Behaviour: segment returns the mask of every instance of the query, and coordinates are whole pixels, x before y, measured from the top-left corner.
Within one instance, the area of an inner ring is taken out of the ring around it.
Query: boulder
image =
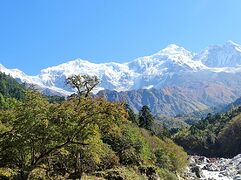
[[[195,172],[196,177],[201,178],[203,177],[203,173],[201,168],[199,166],[195,166],[191,168],[191,170],[194,174]]]

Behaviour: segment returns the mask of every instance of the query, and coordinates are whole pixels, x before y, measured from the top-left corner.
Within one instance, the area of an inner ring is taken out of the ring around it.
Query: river
[[[184,179],[191,180],[201,179],[202,180],[241,180],[241,154],[238,155],[230,159],[222,158],[207,158],[203,156],[190,156],[189,159],[189,165],[184,174]]]

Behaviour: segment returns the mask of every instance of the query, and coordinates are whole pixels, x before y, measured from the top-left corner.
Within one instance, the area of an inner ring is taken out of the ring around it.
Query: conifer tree
[[[142,128],[144,128],[148,130],[152,131],[154,122],[154,118],[148,106],[144,105],[146,106],[143,106],[139,113],[139,126]]]

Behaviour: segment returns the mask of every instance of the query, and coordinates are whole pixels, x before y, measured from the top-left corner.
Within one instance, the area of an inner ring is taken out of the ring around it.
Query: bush
[[[158,169],[158,174],[160,177],[160,179],[165,180],[177,180],[178,178],[174,173],[169,171],[165,169]]]
[[[148,163],[149,161],[152,157],[152,152],[148,143],[141,133],[140,129],[129,122],[128,124],[123,124],[119,127],[119,131],[115,132],[112,133],[107,136],[104,137],[104,142],[108,144],[116,153],[119,156],[121,164],[126,165],[136,165],[144,163]]]
[[[48,180],[49,179],[46,174],[46,170],[38,168],[34,169],[31,173],[30,172],[29,179],[34,180]]]
[[[0,168],[0,179],[5,180],[12,179],[14,175],[14,173],[12,169],[8,168]]]
[[[170,169],[171,167],[170,168],[171,163],[170,158],[164,151],[163,149],[158,149],[155,151],[156,161],[156,165],[161,168]]]
[[[142,130],[142,133],[147,141],[148,141],[153,152],[153,153],[158,156],[153,159],[156,165],[160,165],[160,166],[164,165],[170,171],[176,172],[181,172],[187,165],[187,158],[188,158],[187,154],[183,149],[183,148],[175,144],[172,140],[168,139],[166,139],[162,140],[157,137],[152,135],[148,132],[144,130]],[[165,164],[161,164],[163,163],[163,159],[167,159],[168,160]],[[159,161],[160,159],[160,163]]]
[[[139,155],[133,147],[129,147],[131,148],[125,149],[123,150],[120,155],[120,160],[121,164],[126,165],[139,165],[141,161],[141,159]]]
[[[105,179],[113,180],[115,179],[122,180],[120,179],[127,180],[144,180],[146,179],[145,176],[142,175],[137,171],[132,168],[128,167],[129,168],[125,167],[119,167],[121,168],[117,168],[106,171]]]
[[[114,151],[107,146],[106,147],[105,152],[101,157],[101,161],[99,166],[99,170],[111,169],[112,168],[116,167],[120,165],[119,161],[120,161],[119,157],[116,155]]]

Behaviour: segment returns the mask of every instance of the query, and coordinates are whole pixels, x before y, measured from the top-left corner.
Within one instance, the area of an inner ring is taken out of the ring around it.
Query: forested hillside
[[[0,72],[0,109],[8,108],[8,107],[12,106],[13,102],[14,104],[16,100],[20,100],[24,98],[24,93],[25,89],[23,85],[20,84],[14,79],[10,76]]]
[[[4,84],[5,89],[4,97],[15,98],[15,103],[0,110],[0,178],[5,179],[78,179],[85,176],[95,179],[99,178],[102,179],[149,179],[153,178],[170,179],[177,179],[177,175],[183,171],[187,163],[187,155],[182,148],[164,135],[159,138],[155,135],[155,132],[152,127],[153,123],[148,107],[143,107],[137,118],[124,104],[108,102],[102,98],[94,98],[88,95],[87,87],[80,83],[78,84],[80,88],[77,95],[69,97],[67,100],[55,98],[50,100],[39,93],[32,90],[28,90],[23,93],[20,85],[12,86],[17,82],[7,76],[3,75],[6,78],[0,83]],[[88,85],[95,82],[88,78]],[[74,84],[78,78],[69,81]]]
[[[199,154],[207,156],[218,157],[216,156],[225,157],[232,157],[240,153],[241,153],[241,107],[232,108],[232,109],[225,113],[213,115],[210,114],[204,119],[189,128],[185,128],[178,132],[175,137],[175,141],[179,144],[183,146],[189,153],[194,154]]]

